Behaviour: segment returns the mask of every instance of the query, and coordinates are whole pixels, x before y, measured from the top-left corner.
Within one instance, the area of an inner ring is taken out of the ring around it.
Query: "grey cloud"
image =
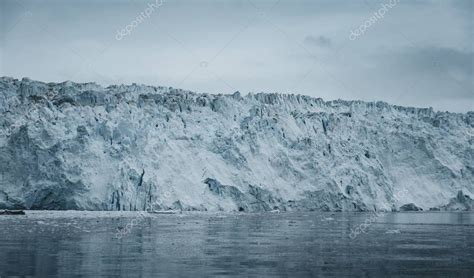
[[[451,70],[457,70],[462,72],[467,75],[472,75],[473,71],[473,65],[474,53],[461,51],[451,48],[442,48],[431,46],[433,47],[415,48],[410,48],[403,54],[413,67],[421,70],[432,71],[436,72],[441,71],[445,72]]]
[[[335,67],[334,76],[345,77],[344,81],[356,92],[357,98],[368,100],[375,98],[402,105],[427,107],[431,106],[438,110],[465,111],[474,109],[473,76],[472,62],[474,57],[472,52],[466,52],[450,48],[445,48],[434,46],[424,47],[407,47],[395,49],[384,49],[372,54],[365,54],[361,59],[366,64],[362,66],[360,61],[356,61],[354,55],[347,56],[351,59],[344,59]],[[350,52],[350,48],[345,51]]]
[[[382,63],[385,63],[385,67],[391,67],[392,76],[401,78],[405,77],[415,84],[419,84],[424,83],[423,89],[416,92],[417,95],[435,96],[453,98],[471,98],[474,104],[473,85],[473,71],[474,53],[462,51],[450,48],[431,47],[407,48],[391,54],[384,58],[378,56],[380,63],[379,68],[383,68]]]
[[[325,36],[321,35],[316,37],[311,35],[308,35],[304,40],[304,41],[306,44],[313,45],[323,48],[328,48],[332,47],[332,43],[331,39]]]
[[[471,0],[454,0],[452,3],[454,7],[462,11],[471,13],[472,14],[473,5],[473,1]]]

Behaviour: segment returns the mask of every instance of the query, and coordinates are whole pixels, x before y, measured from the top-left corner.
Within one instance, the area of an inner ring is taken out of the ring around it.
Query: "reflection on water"
[[[117,227],[124,227],[134,218],[133,214],[120,215],[112,213],[89,212],[83,215],[79,212],[31,212],[26,216],[0,216],[0,276],[13,275],[54,275],[59,277],[78,274],[82,275],[165,276],[198,276],[221,275],[258,276],[266,275],[301,276],[409,276],[414,275],[460,277],[474,277],[474,213],[390,213],[382,215],[367,227],[367,232],[359,235],[353,240],[349,236],[351,230],[372,215],[364,213],[293,213],[271,214],[202,214],[152,215],[138,222],[121,240],[114,237]]]

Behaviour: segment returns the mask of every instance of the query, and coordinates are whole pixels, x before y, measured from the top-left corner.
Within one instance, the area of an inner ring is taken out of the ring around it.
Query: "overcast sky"
[[[343,1],[321,0],[251,0],[209,1],[177,0],[65,1],[31,1],[1,0],[0,5],[0,76],[27,77],[44,81],[66,81],[86,82],[94,81],[103,85],[139,83],[168,86],[209,93],[258,92],[274,92],[303,94],[322,98],[326,100],[343,99],[381,100],[400,105],[424,107],[460,112],[474,110],[473,44],[474,40],[473,5],[471,0],[410,0],[351,0]]]

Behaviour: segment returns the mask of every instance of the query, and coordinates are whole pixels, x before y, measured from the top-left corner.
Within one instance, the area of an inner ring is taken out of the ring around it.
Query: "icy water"
[[[412,276],[441,277],[474,277],[474,213],[391,213],[375,216],[369,213],[278,213],[256,214],[198,214],[148,215],[145,219],[136,213],[99,212],[51,212],[29,211],[26,216],[0,216],[0,277],[11,275],[22,276],[52,276],[63,277],[72,275],[95,276],[102,275],[135,277],[178,276],[265,276],[382,277],[393,276],[408,277]],[[364,223],[365,233],[351,235],[351,230]]]

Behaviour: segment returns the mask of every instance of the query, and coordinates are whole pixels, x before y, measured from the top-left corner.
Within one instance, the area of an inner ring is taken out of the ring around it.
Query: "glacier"
[[[246,212],[269,211],[382,211],[412,208],[416,210],[473,209],[474,188],[474,112],[460,113],[441,112],[428,108],[401,107],[382,102],[347,101],[341,100],[329,101],[302,95],[263,93],[205,94],[167,87],[157,87],[134,84],[103,87],[94,83],[47,83],[24,78],[20,80],[8,77],[0,77],[0,208],[11,209],[91,210],[146,210],[152,203],[155,210],[216,211],[241,211]]]

